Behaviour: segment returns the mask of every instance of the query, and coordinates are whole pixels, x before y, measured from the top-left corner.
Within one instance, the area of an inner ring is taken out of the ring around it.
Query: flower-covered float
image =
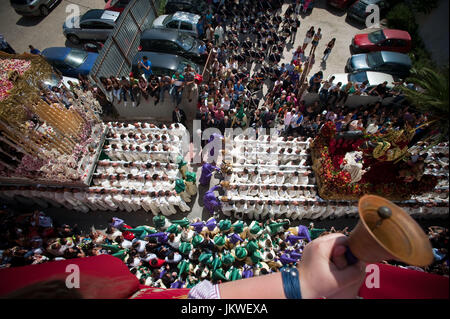
[[[414,195],[419,195],[433,190],[437,184],[438,180],[436,176],[429,174],[424,174],[424,162],[420,155],[415,156],[413,161],[410,145],[415,130],[408,127],[402,130],[388,130],[384,133],[368,134],[362,132],[355,132],[337,133],[334,122],[326,122],[311,145],[311,154],[318,187],[319,194],[323,199],[332,200],[358,200],[363,194],[376,194],[395,201],[403,201],[408,200]]]
[[[99,116],[101,108],[90,92],[86,93],[80,91],[70,97],[70,105],[64,105],[59,99],[50,103],[44,98],[45,94],[51,94],[51,89],[45,80],[58,77],[50,65],[40,56],[27,54],[19,55],[11,55],[0,52],[0,85],[1,89],[0,98],[0,182],[4,184],[36,184],[85,186],[89,184],[96,161],[100,153],[106,129]],[[56,81],[56,85],[63,85],[61,81]]]

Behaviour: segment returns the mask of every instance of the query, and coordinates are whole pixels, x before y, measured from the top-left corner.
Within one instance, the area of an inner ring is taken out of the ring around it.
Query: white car
[[[177,30],[184,33],[191,35],[198,38],[197,26],[200,16],[195,14],[181,11],[175,12],[177,13],[166,15],[162,15],[158,17],[153,21],[152,28],[168,29]]]
[[[350,73],[346,73],[334,74],[329,77],[330,78],[334,76],[333,84],[338,84],[336,83],[341,82],[343,86],[349,82],[349,81],[360,84],[364,82],[364,81],[368,81],[367,89],[369,90],[386,81],[387,81],[387,88],[389,89],[393,88],[395,80],[393,76],[389,74],[385,73],[368,71],[362,71],[360,72]]]

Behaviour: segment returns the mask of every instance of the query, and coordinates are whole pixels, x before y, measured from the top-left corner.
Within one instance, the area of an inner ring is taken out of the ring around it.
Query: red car
[[[365,34],[358,34],[353,38],[351,48],[354,53],[361,53],[377,51],[391,51],[403,53],[408,53],[411,49],[411,37],[409,33],[405,31],[400,30],[388,29],[384,29]]]
[[[328,5],[329,5],[336,8],[344,10],[345,9],[351,5],[351,4],[355,2],[355,0],[327,0]]]
[[[132,0],[104,0],[107,1],[104,9],[107,10],[119,12],[123,12],[125,8],[129,3]]]

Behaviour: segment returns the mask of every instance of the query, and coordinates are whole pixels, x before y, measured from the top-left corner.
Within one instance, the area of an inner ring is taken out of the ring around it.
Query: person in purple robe
[[[202,232],[204,225],[205,225],[203,221],[198,221],[200,222],[191,223],[190,226],[192,226],[194,228],[195,232],[200,233]]]
[[[175,282],[171,284],[170,288],[173,289],[178,289],[183,288],[185,283],[183,281],[177,280]]]
[[[219,185],[217,185],[212,188],[206,192],[203,198],[204,205],[211,215],[213,215],[216,211],[220,212],[221,210],[221,203],[214,193],[213,192],[222,187]]]
[[[298,260],[285,253],[281,255],[279,259],[280,259],[281,263],[284,265],[292,263],[296,263]]]
[[[247,264],[246,265],[245,263],[244,268],[242,275],[243,278],[250,278],[254,276],[253,267]]]
[[[245,241],[239,236],[239,234],[234,233],[228,236],[228,237],[231,243],[235,245],[236,244],[240,241],[241,242]]]
[[[298,236],[302,238],[299,239],[307,239],[308,242],[311,242],[311,239],[309,231],[307,227],[303,225],[299,225],[298,228]]]
[[[202,165],[202,170],[199,182],[201,185],[205,186],[209,185],[213,172],[217,170],[217,171],[221,169],[220,168],[210,163],[206,163]]]
[[[117,229],[120,229],[125,225],[124,220],[121,219],[116,217],[112,217],[111,219],[110,226],[111,226]]]
[[[209,231],[213,231],[216,227],[217,226],[217,222],[215,218],[212,218],[205,223],[207,224],[205,224]]]
[[[168,237],[167,233],[163,232],[157,232],[159,233],[150,234],[145,237],[156,237],[158,241],[158,243],[166,243],[168,241]]]

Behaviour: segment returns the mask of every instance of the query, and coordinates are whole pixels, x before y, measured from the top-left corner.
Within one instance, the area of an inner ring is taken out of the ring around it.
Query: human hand
[[[336,233],[321,237],[311,242],[305,247],[301,261],[298,266],[300,277],[301,294],[304,299],[319,298],[355,298],[365,278],[365,263],[358,261],[355,265],[348,266],[345,256],[347,238],[345,235]]]

